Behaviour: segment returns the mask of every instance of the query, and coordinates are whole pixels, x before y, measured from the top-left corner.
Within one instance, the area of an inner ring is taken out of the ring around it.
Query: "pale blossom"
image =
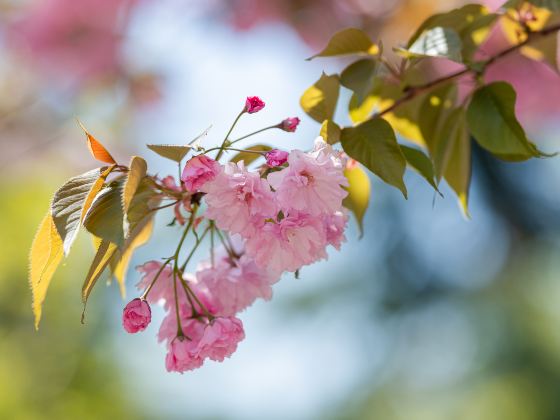
[[[248,307],[258,298],[269,300],[272,296],[272,285],[279,279],[278,275],[256,265],[252,258],[244,255],[238,258],[233,258],[224,253],[216,256],[213,266],[210,262],[201,263],[196,274],[199,290],[206,292],[206,296],[210,296],[208,300],[214,314],[221,316],[232,316]]]
[[[205,183],[214,179],[221,170],[221,165],[213,159],[210,158],[204,155],[198,155],[187,161],[182,173],[181,178],[187,190],[193,192],[198,191]]]
[[[333,246],[335,249],[340,250],[341,244],[346,241],[344,233],[348,219],[347,211],[344,208],[343,211],[339,211],[332,214],[324,215],[322,219],[326,234],[326,240],[328,244]]]
[[[220,174],[212,181],[206,183],[201,191],[206,192],[205,199],[208,208],[206,214],[207,218],[215,221],[218,228],[234,233],[238,233],[245,237],[254,234],[257,228],[264,224],[265,219],[276,217],[277,211],[276,201],[267,180],[263,179],[255,172],[248,172],[244,166],[243,161],[236,164],[228,163]]]
[[[302,213],[294,212],[286,215],[282,220],[275,222],[268,222],[261,228],[257,234],[247,240],[247,254],[255,259],[256,264],[272,272],[295,271],[303,266],[327,257],[325,249],[327,244],[325,229],[321,220],[316,217]]]
[[[237,348],[238,343],[245,338],[242,322],[238,318],[232,317],[219,317],[212,320],[206,327],[197,347],[197,355],[202,358],[209,358],[212,360],[222,362],[226,357],[230,357]]]
[[[342,167],[338,165],[333,154],[328,152],[328,148],[322,148],[310,154],[297,150],[292,151],[288,158],[288,167],[280,171],[268,174],[268,182],[275,190],[280,209],[289,211],[293,209],[305,212],[315,216],[340,210],[343,200],[347,193],[343,186],[348,186],[348,180],[344,177]]]
[[[152,304],[163,302],[166,308],[172,303],[174,298],[173,279],[173,272],[172,267],[168,264],[161,272],[150,291],[146,297],[147,301]],[[136,270],[143,274],[142,278],[136,286],[139,290],[144,291],[152,284],[156,275],[162,266],[162,263],[158,261],[149,261],[142,265],[136,267]]]

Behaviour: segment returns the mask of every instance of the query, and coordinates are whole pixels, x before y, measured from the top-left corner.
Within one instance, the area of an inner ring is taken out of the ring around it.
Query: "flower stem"
[[[270,129],[279,128],[280,126],[280,124],[276,124],[276,125],[269,126],[243,136],[230,142],[230,145],[232,145],[242,140],[262,132]]]
[[[147,299],[149,293],[155,284],[157,280],[161,274],[163,270],[169,263],[174,257],[170,257],[162,264],[148,288],[146,289],[140,298],[140,299],[145,300]]]
[[[220,147],[215,160],[219,160],[223,153],[223,150],[230,135],[237,123],[241,117],[245,112],[246,112],[244,108],[237,116],[234,121],[226,135]]]

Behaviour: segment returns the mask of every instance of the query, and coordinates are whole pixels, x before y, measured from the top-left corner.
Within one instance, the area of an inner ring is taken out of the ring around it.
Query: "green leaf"
[[[367,34],[359,29],[353,28],[349,28],[340,31],[334,34],[325,48],[319,53],[307,59],[308,60],[318,57],[327,57],[350,54],[362,53],[376,55],[379,53],[379,49],[377,45],[372,42]]]
[[[304,111],[312,118],[321,124],[325,120],[333,118],[339,94],[339,80],[337,75],[331,75],[329,76],[323,73],[320,79],[312,86],[305,91],[300,100],[300,104]]]
[[[406,167],[406,160],[397,142],[394,131],[389,123],[381,118],[374,118],[354,127],[347,127],[342,130],[341,139],[341,143],[344,150],[350,157],[361,163],[387,183],[400,189],[404,196],[407,197],[406,187],[403,181],[403,177]]]
[[[248,166],[262,156],[256,153],[244,152],[240,152],[232,157],[230,161],[236,163],[243,160],[245,165]],[[253,151],[264,151],[266,152],[272,150],[273,148],[267,145],[258,144],[247,148],[244,150]]]
[[[340,140],[341,133],[341,129],[334,121],[330,120],[325,120],[321,126],[320,135],[323,139],[327,143],[332,145],[338,143]]]
[[[459,202],[464,214],[468,217],[469,215],[468,207],[469,189],[471,178],[471,142],[467,128],[465,112],[464,108],[456,108],[449,115],[438,135],[436,142],[436,147],[433,154],[436,168],[436,176],[439,180],[442,175],[457,195]]]
[[[101,176],[103,169],[98,168],[72,178],[63,185],[54,195],[51,206],[51,212],[53,220],[59,235],[63,242],[64,255],[68,255],[71,247],[78,233],[84,206],[89,195],[92,190]]]
[[[455,83],[448,83],[437,88],[425,95],[419,108],[421,111],[418,115],[418,125],[424,142],[433,158],[435,155],[436,143],[440,132],[448,116],[453,109],[457,98],[457,87]],[[441,173],[439,173],[438,180],[441,179]]]
[[[371,90],[373,86],[378,65],[377,60],[367,59],[362,59],[351,64],[341,73],[340,80],[341,85],[353,91],[357,98],[358,102],[362,102]]]
[[[125,178],[122,177],[115,180],[102,190],[95,198],[90,209],[87,213],[83,222],[84,226],[89,232],[98,237],[122,247],[124,241],[122,200],[121,196]]]
[[[462,57],[461,53],[462,47],[462,43],[458,34],[452,29],[438,26],[425,31],[420,35],[408,49],[397,49],[395,51],[408,58],[425,57],[437,57],[446,58],[458,62],[462,62]]]
[[[516,93],[512,86],[505,82],[496,82],[480,88],[475,92],[467,110],[467,117],[468,127],[476,140],[482,147],[501,159],[511,161],[522,161],[533,157],[542,156],[536,148],[527,138],[525,132],[515,116],[515,109]]]
[[[159,155],[163,157],[171,160],[176,162],[180,162],[188,153],[192,147],[185,145],[160,145],[148,144],[147,147]]]
[[[401,149],[405,157],[408,164],[413,168],[439,193],[439,190],[435,181],[433,164],[429,157],[427,156],[421,151],[415,148],[409,147],[401,144]]]
[[[355,217],[360,231],[360,237],[363,236],[363,219],[369,204],[371,187],[369,178],[366,172],[357,163],[353,165],[349,165],[345,170],[344,173],[349,183],[347,190],[349,195],[343,200],[343,206],[351,210]]]
[[[33,299],[32,307],[35,319],[35,329],[38,329],[42,312],[42,307],[52,278],[63,256],[63,242],[59,235],[49,211],[42,221],[34,238],[29,256],[29,282],[32,293]]]

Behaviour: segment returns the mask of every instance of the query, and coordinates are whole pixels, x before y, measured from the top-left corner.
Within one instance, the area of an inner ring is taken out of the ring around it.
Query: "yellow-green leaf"
[[[92,234],[115,244],[121,247],[124,241],[123,220],[124,215],[122,205],[121,193],[125,179],[122,177],[115,180],[106,187],[97,195],[85,217],[83,223],[84,227]]]
[[[361,163],[387,183],[394,186],[400,190],[406,198],[407,192],[403,177],[406,167],[406,160],[396,139],[395,134],[390,124],[382,118],[374,118],[354,127],[347,127],[342,130],[341,139],[341,143],[344,150],[350,157]]]
[[[333,145],[339,142],[341,134],[341,129],[334,121],[330,120],[325,120],[321,126],[320,135],[326,143]]]
[[[371,187],[369,178],[366,172],[361,168],[359,164],[355,163],[355,164],[350,165],[345,169],[344,174],[348,180],[349,184],[347,190],[349,195],[343,200],[343,205],[350,210],[351,210],[355,217],[360,231],[360,236],[363,236],[363,219],[369,204]]]
[[[125,237],[127,239],[134,235],[136,230],[141,228],[147,220],[145,219],[153,216],[153,209],[159,205],[160,197],[154,188],[153,180],[148,177],[144,177],[141,181],[130,203],[127,213],[124,214],[123,224]]]
[[[42,306],[44,301],[52,278],[63,256],[63,243],[56,228],[50,212],[44,218],[41,223],[33,241],[29,257],[30,264],[29,269],[29,281],[32,293],[33,299],[32,307],[35,319],[35,328],[38,329],[42,312]]]
[[[414,169],[439,193],[439,190],[435,181],[434,170],[432,162],[428,156],[427,156],[421,151],[415,148],[409,147],[401,144],[401,150],[402,150],[408,164]]]
[[[100,192],[104,185],[107,178],[112,171],[115,167],[115,164],[105,169],[95,183],[91,188],[84,202],[80,219],[82,223],[96,196]]]
[[[148,144],[147,147],[159,155],[165,158],[172,160],[176,162],[180,162],[188,153],[191,150],[192,146],[184,145],[166,145],[164,144],[160,145]]]
[[[461,207],[465,216],[469,217],[468,205],[469,189],[471,178],[471,140],[467,130],[465,112],[463,108],[457,108],[451,112],[438,136],[437,145],[434,156],[436,164],[436,171],[442,174],[444,178],[457,195]]]
[[[374,84],[378,64],[376,60],[370,59],[362,59],[351,64],[341,73],[340,80],[341,85],[353,91],[357,98],[358,102],[362,102],[366,96],[371,90]]]
[[[395,51],[407,58],[420,57],[440,57],[449,59],[458,62],[462,62],[462,42],[457,32],[452,29],[438,26],[425,31],[420,35],[408,49],[396,49]]]
[[[122,197],[123,203],[123,207],[124,213],[127,213],[131,202],[133,197],[137,190],[142,180],[146,175],[147,169],[147,165],[146,161],[142,158],[138,156],[133,156],[130,163],[129,168],[128,174],[124,185]]]
[[[312,118],[321,124],[325,120],[333,118],[337,103],[339,94],[339,80],[337,75],[327,75],[323,73],[320,79],[312,86],[305,91],[300,100],[300,104],[304,111]]]
[[[124,299],[126,296],[125,280],[129,264],[135,250],[139,247],[147,243],[151,236],[153,231],[153,218],[148,220],[148,221],[129,242],[125,247],[124,251],[120,253],[111,259],[111,270],[119,285],[121,295]],[[114,258],[118,256],[120,258]]]
[[[245,152],[240,152],[232,157],[230,161],[236,163],[240,161],[244,161],[244,164],[247,166],[257,160],[261,155],[257,153]],[[272,147],[266,145],[259,144],[244,149],[248,151],[261,152],[266,152],[272,150]]]
[[[522,127],[515,116],[515,109],[516,93],[512,86],[505,82],[494,82],[479,89],[475,92],[467,110],[467,120],[469,129],[478,143],[484,148],[499,158],[510,161],[521,161],[542,155],[528,139]]]
[[[82,323],[84,319],[85,306],[91,292],[97,281],[107,266],[112,257],[117,250],[117,245],[106,240],[102,240],[97,250],[96,254],[88,272],[82,288],[82,301],[84,304],[84,312],[82,315]]]
[[[332,37],[325,48],[319,53],[307,59],[310,60],[316,57],[326,57],[361,53],[375,55],[379,54],[379,47],[371,41],[368,35],[360,29],[352,28],[348,28],[335,33]]]

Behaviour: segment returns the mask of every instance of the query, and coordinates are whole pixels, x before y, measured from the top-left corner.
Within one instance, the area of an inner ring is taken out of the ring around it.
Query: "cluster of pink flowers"
[[[168,176],[161,183],[172,192],[185,191],[188,196],[198,195],[206,209],[202,219],[208,221],[209,227],[217,229],[223,244],[219,249],[213,250],[211,258],[200,263],[195,273],[191,274],[179,270],[168,260],[164,263],[152,260],[137,268],[144,275],[137,287],[145,292],[142,299],[135,299],[126,306],[123,315],[124,330],[132,333],[144,330],[152,318],[148,304],[161,303],[167,312],[159,331],[158,338],[167,345],[166,367],[168,371],[182,372],[200,367],[206,359],[222,361],[233,353],[244,336],[243,324],[236,316],[258,299],[269,300],[272,296],[272,287],[284,272],[295,272],[304,266],[328,257],[326,250],[330,244],[338,250],[344,239],[344,232],[348,217],[342,205],[348,183],[343,173],[345,158],[319,137],[311,152],[274,150],[264,153],[266,164],[254,171],[248,169],[242,161],[222,164],[203,153],[192,157],[186,164],[182,173],[180,187]],[[247,98],[245,113],[265,104],[257,97]],[[288,118],[280,124],[294,130],[299,122],[298,118]],[[179,202],[186,210],[191,210],[188,204]]]

